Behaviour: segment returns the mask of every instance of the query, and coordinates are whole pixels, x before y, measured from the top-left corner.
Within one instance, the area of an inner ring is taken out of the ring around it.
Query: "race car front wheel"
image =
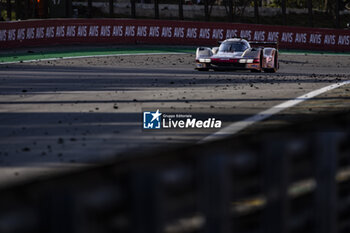
[[[277,71],[278,67],[278,56],[276,53],[274,60],[274,68],[272,68],[264,69],[264,72],[269,73],[275,73]]]
[[[262,71],[260,70],[255,69],[250,71],[253,73],[260,73]]]
[[[264,72],[267,73],[275,73],[276,71],[276,69],[274,68],[270,68],[268,69],[264,69]]]
[[[250,72],[259,73],[262,71],[262,63],[263,59],[262,61],[263,57],[263,54],[261,50],[259,61],[260,61],[259,68],[259,69],[250,70],[252,71]]]
[[[207,68],[197,68],[198,71],[209,71],[209,69]]]

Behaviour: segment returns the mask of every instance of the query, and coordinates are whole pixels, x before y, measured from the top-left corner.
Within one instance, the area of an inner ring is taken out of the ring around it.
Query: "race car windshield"
[[[221,44],[219,48],[219,52],[242,52],[246,50],[248,48],[245,43],[239,42],[229,42]]]

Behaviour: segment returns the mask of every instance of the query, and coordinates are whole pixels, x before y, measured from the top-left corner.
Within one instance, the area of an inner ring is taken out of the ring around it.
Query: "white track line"
[[[344,85],[350,84],[350,80],[348,80],[324,87],[322,88],[308,93],[291,100],[284,102],[269,109],[252,116],[241,121],[235,122],[220,130],[200,140],[199,143],[210,142],[208,141],[213,141],[229,137],[256,123],[264,120],[286,109],[294,106],[304,101],[308,100],[326,92],[327,92]]]
[[[52,61],[59,60],[72,59],[91,58],[107,57],[120,56],[125,56],[144,55],[170,55],[185,54],[187,53],[175,52],[167,53],[143,53],[125,54],[117,54],[99,55],[95,55],[77,56],[64,57],[52,58],[37,59],[29,60],[18,61],[6,62],[0,62],[0,65],[12,64],[23,63],[33,62],[46,61]]]
[[[280,54],[285,55],[299,55],[303,56],[307,55],[314,56],[338,56],[336,57],[343,56],[350,56],[350,54],[346,53],[338,53],[340,54],[332,53],[312,53],[304,52],[306,53],[300,52],[294,52],[296,53],[291,52],[287,52],[279,51]]]

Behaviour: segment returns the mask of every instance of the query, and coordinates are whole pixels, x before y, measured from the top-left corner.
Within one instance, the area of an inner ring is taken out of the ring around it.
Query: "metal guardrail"
[[[171,151],[160,151],[128,159],[122,159],[112,164],[67,175],[0,190],[0,232],[5,233],[25,232],[80,233],[128,232],[139,233],[213,232],[218,233],[236,232],[249,233],[259,232],[274,233],[292,232],[343,233],[350,231],[350,119],[348,115],[340,118],[336,117],[331,118],[333,122],[342,122],[340,127],[334,126],[318,131],[299,133],[288,130],[283,133],[271,132],[248,135]]]

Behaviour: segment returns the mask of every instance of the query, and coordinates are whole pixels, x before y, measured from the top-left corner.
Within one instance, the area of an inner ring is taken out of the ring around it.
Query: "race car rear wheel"
[[[275,73],[276,71],[276,69],[274,68],[270,68],[268,69],[264,69],[264,72],[267,73]]]
[[[264,69],[264,72],[269,73],[275,73],[277,71],[278,67],[278,56],[276,53],[274,61],[274,68],[272,68]]]

